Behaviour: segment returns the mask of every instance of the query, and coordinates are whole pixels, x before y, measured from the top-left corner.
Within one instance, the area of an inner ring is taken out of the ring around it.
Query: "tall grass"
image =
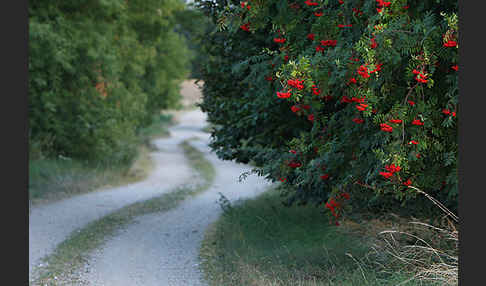
[[[458,259],[459,251],[458,247],[459,239],[459,233],[457,227],[459,221],[458,217],[434,198],[421,190],[414,187],[410,187],[424,195],[443,212],[444,216],[434,223],[433,225],[416,220],[412,221],[407,225],[403,224],[400,228],[390,229],[380,232],[383,243],[379,245],[379,251],[384,252],[393,259],[391,261],[400,266],[413,276],[411,279],[423,282],[434,282],[440,285],[458,285],[458,276],[459,268]]]
[[[212,285],[328,285],[396,285],[410,279],[412,275],[397,268],[391,273],[371,262],[374,258],[371,251],[374,241],[373,236],[364,236],[350,228],[343,226],[336,227],[330,223],[322,207],[307,206],[283,207],[276,191],[271,190],[256,198],[233,206],[227,202],[223,204],[224,214],[208,231],[202,245],[200,255],[206,280]],[[407,285],[428,285],[421,282],[409,281]]]

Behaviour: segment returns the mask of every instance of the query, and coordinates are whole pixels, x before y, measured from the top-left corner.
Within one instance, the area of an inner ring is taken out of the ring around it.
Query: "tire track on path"
[[[182,150],[177,144],[195,135],[189,129],[194,128],[199,129],[205,126],[197,124],[205,124],[205,115],[196,109],[181,116],[177,125],[168,129],[173,137],[154,140],[154,144],[159,150],[150,154],[155,164],[154,170],[145,180],[136,183],[81,195],[53,203],[32,207],[29,219],[29,280],[33,279],[35,269],[43,263],[43,258],[52,253],[54,249],[72,233],[91,222],[109,214],[114,211],[130,204],[152,198],[173,190],[176,187],[185,183],[193,176],[193,172],[187,162]],[[207,134],[200,133],[200,136],[207,137]]]
[[[93,254],[84,268],[81,279],[88,285],[104,285],[108,286],[139,285],[149,286],[154,285],[206,285],[200,272],[198,257],[200,244],[203,238],[204,232],[209,225],[216,220],[221,213],[221,209],[217,202],[220,197],[219,192],[231,201],[256,196],[269,187],[270,183],[258,176],[250,176],[243,182],[237,181],[240,174],[251,169],[249,166],[228,161],[219,160],[208,148],[209,136],[203,139],[204,134],[194,126],[183,126],[179,129],[201,139],[189,143],[194,147],[205,154],[206,158],[212,163],[216,171],[216,176],[213,185],[203,193],[197,196],[186,200],[177,207],[167,212],[144,215],[136,218],[134,223],[125,228],[116,236],[112,238],[100,249]],[[192,122],[196,125],[205,126],[200,122]]]

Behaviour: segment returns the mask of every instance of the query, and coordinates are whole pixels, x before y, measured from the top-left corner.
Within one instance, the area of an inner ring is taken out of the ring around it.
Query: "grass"
[[[206,125],[202,130],[202,131],[207,133],[211,133],[215,130],[217,129],[216,125],[210,123]]]
[[[284,208],[276,190],[269,190],[257,198],[248,200],[236,206],[224,206],[224,214],[207,232],[201,248],[200,256],[205,277],[210,285],[280,285],[399,285],[433,285],[414,280],[406,282],[414,275],[397,268],[390,272],[383,266],[391,258],[383,252],[376,251],[375,244],[378,239],[369,232],[379,229],[370,222],[359,224],[343,223],[338,227],[329,223],[327,215],[323,213],[323,208],[317,208],[312,206]],[[362,235],[366,229],[369,235]]]
[[[82,161],[74,159],[60,157],[56,158],[39,158],[29,161],[29,198],[32,205],[64,199],[72,196],[97,190],[103,187],[118,186],[127,184],[142,180],[149,174],[153,167],[153,163],[150,158],[149,153],[154,147],[150,145],[150,140],[161,137],[165,137],[169,135],[168,128],[172,123],[171,116],[154,116],[154,120],[152,124],[140,131],[140,143],[137,150],[137,155],[132,163],[123,165],[117,164],[108,164],[98,165],[88,164]]]
[[[201,177],[205,178],[206,184],[211,184],[215,177],[216,173],[214,168],[210,162],[204,157],[203,153],[198,150],[190,145],[189,141],[194,139],[190,138],[180,144],[183,149],[185,155],[189,161],[193,169],[200,173]],[[209,187],[209,185],[204,185],[205,188]]]
[[[215,171],[210,162],[206,160],[203,154],[186,142],[182,142],[181,145],[192,169],[194,169],[196,175],[193,181],[197,183],[187,186],[182,186],[170,192],[149,200],[132,204],[118,210],[104,217],[89,224],[85,227],[75,232],[55,249],[53,253],[44,259],[43,266],[36,269],[35,280],[31,282],[31,285],[58,285],[62,284],[73,285],[79,285],[80,281],[78,276],[79,270],[86,262],[90,253],[102,245],[108,238],[113,236],[121,229],[131,223],[135,217],[151,213],[167,211],[174,208],[187,198],[198,194],[209,188],[213,181],[215,176]]]

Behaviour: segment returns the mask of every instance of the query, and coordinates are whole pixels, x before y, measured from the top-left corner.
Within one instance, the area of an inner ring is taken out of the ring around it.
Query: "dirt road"
[[[178,144],[192,137],[199,140],[190,141],[191,145],[202,151],[215,167],[217,173],[214,184],[205,192],[187,200],[171,211],[138,217],[135,222],[106,243],[102,248],[93,253],[82,274],[82,279],[89,285],[203,285],[198,266],[198,249],[206,227],[220,215],[221,209],[217,202],[220,192],[232,201],[256,195],[268,187],[269,183],[255,176],[251,176],[242,183],[237,182],[240,174],[252,168],[248,166],[220,160],[208,150],[209,134],[200,131],[206,126],[206,116],[198,108],[181,115],[178,119],[179,123],[170,129],[170,138],[154,140],[154,144],[159,150],[151,154],[155,164],[154,170],[146,180],[134,184],[82,195],[54,203],[33,208],[30,216],[29,231],[29,277],[40,262],[42,257],[49,254],[65,239],[73,232],[91,222],[129,204],[161,195],[188,181],[192,176],[191,171]],[[189,93],[193,100],[198,89],[190,82],[186,82],[184,92]]]
[[[214,154],[210,154],[208,146],[209,138],[197,141],[192,141],[191,145],[204,152],[215,168],[217,174],[213,186],[202,194],[187,200],[178,207],[169,212],[147,215],[137,218],[136,222],[106,244],[104,248],[95,253],[89,262],[83,279],[90,285],[175,285],[205,285],[201,278],[198,266],[198,251],[204,232],[208,225],[216,220],[221,213],[221,208],[217,202],[220,197],[219,192],[232,201],[257,195],[266,189],[270,185],[261,178],[250,176],[243,182],[238,182],[238,178],[241,173],[250,170],[249,166],[218,160]],[[184,132],[191,132],[195,137],[199,131],[189,131],[186,127]],[[174,132],[173,136],[178,137],[178,133]]]

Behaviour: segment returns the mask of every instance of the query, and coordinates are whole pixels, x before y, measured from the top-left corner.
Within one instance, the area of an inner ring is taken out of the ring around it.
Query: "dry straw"
[[[398,261],[404,268],[414,274],[412,278],[399,284],[402,285],[412,280],[416,280],[426,282],[435,282],[440,285],[458,285],[458,238],[459,234],[456,226],[459,222],[458,217],[437,200],[428,194],[417,188],[410,186],[409,187],[424,195],[428,198],[446,214],[443,218],[442,228],[421,222],[409,222],[416,228],[421,228],[421,235],[416,235],[406,231],[392,230],[388,230],[380,232],[384,237],[386,253],[390,255]],[[403,245],[397,241],[398,236],[415,242],[412,244]]]

